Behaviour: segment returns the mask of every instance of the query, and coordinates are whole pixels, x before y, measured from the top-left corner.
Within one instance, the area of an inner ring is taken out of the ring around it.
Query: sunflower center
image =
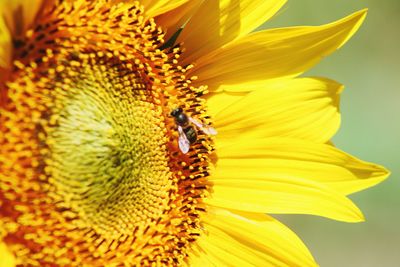
[[[134,228],[150,219],[158,218],[162,214],[171,180],[171,174],[167,165],[162,163],[168,162],[166,148],[165,128],[160,127],[163,123],[163,116],[152,101],[151,96],[146,90],[146,85],[141,81],[137,72],[124,70],[120,67],[103,65],[102,59],[95,56],[89,60],[85,60],[76,68],[69,66],[59,73],[60,82],[56,84],[52,94],[53,101],[45,103],[54,115],[48,120],[53,125],[45,125],[46,137],[45,141],[48,145],[48,164],[46,171],[56,185],[58,197],[64,201],[68,201],[70,206],[79,211],[81,218],[88,221],[102,235],[115,231],[125,235],[132,232]]]
[[[0,199],[5,209],[0,210],[4,238],[20,261],[43,267],[52,264],[74,266],[135,265],[139,266],[160,265],[177,265],[186,259],[191,245],[202,232],[201,217],[206,208],[202,200],[207,196],[210,185],[207,181],[209,158],[214,148],[210,136],[197,129],[197,141],[190,144],[190,150],[186,155],[179,149],[177,124],[169,114],[177,107],[181,107],[185,114],[204,123],[210,123],[204,107],[203,88],[194,88],[185,74],[189,67],[178,66],[179,48],[162,49],[162,31],[150,20],[145,20],[137,3],[113,3],[106,1],[85,1],[77,3],[65,1],[43,11],[42,17],[15,49],[15,67],[7,86],[7,103],[1,108],[0,127],[5,136],[0,138],[2,150],[0,161]]]

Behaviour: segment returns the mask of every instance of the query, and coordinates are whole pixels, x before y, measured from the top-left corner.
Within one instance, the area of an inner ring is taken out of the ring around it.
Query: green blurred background
[[[369,8],[368,16],[360,30],[343,48],[324,60],[307,74],[328,77],[343,83],[346,87],[341,99],[342,123],[341,129],[333,139],[336,146],[362,159],[384,165],[393,172],[390,178],[383,183],[371,189],[350,196],[364,213],[367,222],[356,224],[349,224],[312,216],[290,215],[292,216],[278,216],[301,237],[310,249],[320,265],[324,267],[353,266],[372,267],[391,267],[400,266],[400,181],[400,155],[399,151],[400,145],[400,68],[400,0],[386,0],[382,1],[370,0],[340,0],[332,1],[310,0],[289,0],[283,10],[263,27],[267,28],[300,25],[318,25],[333,21],[363,8]]]

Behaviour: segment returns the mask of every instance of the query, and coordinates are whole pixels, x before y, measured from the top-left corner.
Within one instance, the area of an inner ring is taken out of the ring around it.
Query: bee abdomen
[[[197,139],[197,133],[195,129],[191,126],[184,128],[183,130],[187,138],[190,143],[191,144],[195,143]]]

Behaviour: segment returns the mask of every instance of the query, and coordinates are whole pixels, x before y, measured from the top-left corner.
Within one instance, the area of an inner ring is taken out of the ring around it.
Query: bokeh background
[[[310,249],[321,267],[345,267],[349,266],[372,267],[400,267],[400,113],[400,0],[377,0],[340,0],[332,1],[310,0],[290,0],[280,13],[261,28],[268,28],[298,25],[318,25],[333,21],[363,8],[369,9],[367,18],[360,30],[344,47],[324,60],[307,74],[329,77],[343,83],[346,87],[341,99],[342,125],[338,133],[333,139],[336,146],[362,159],[384,165],[392,171],[391,177],[383,183],[371,189],[350,196],[364,213],[367,222],[356,224],[349,224],[312,216],[293,215],[279,217],[301,237]]]

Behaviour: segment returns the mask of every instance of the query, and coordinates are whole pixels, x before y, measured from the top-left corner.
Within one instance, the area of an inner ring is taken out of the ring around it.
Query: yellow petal
[[[381,166],[371,163],[365,162],[345,153],[330,145],[313,143],[305,140],[286,138],[248,138],[245,136],[240,136],[233,141],[219,142],[218,153],[219,159],[223,159],[218,167],[234,169],[236,176],[247,177],[253,179],[267,179],[272,176],[276,178],[294,178],[307,179],[322,183],[343,194],[350,194],[365,189],[383,181],[390,174],[387,170]],[[235,166],[237,159],[248,161],[256,160],[254,163],[243,166]],[[230,175],[219,172],[218,179],[232,179]],[[260,163],[255,168],[256,162]]]
[[[212,118],[214,118],[223,110],[227,108],[231,105],[232,105],[244,97],[248,93],[240,93],[220,92],[218,93],[211,93],[206,96],[207,102],[207,108],[208,112]]]
[[[203,0],[190,0],[184,4],[172,10],[165,13],[161,14],[155,18],[157,25],[161,26],[166,32],[165,40],[169,40],[188,20],[195,12]]]
[[[144,5],[146,15],[151,18],[151,17],[155,17],[161,14],[166,13],[184,4],[190,0],[148,0],[146,1],[142,1],[143,7]]]
[[[207,84],[211,90],[217,90],[220,84],[233,84],[242,83],[254,80],[261,80],[297,76],[310,68],[322,59],[321,58],[333,52],[345,43],[357,30],[366,16],[366,10],[363,10],[336,22],[322,26],[308,27],[298,27],[268,30],[254,33],[238,40],[198,60],[196,67],[193,69],[192,74],[199,77],[195,84]]]
[[[209,267],[214,266],[212,267],[216,267],[219,265],[216,265],[216,261],[210,257],[203,257],[201,256],[205,253],[203,251],[199,251],[197,248],[193,248],[191,253],[189,253],[188,262],[183,266],[194,267]],[[224,265],[220,265],[218,266],[222,266]]]
[[[14,267],[16,264],[15,258],[8,249],[6,245],[0,240],[0,266],[3,267]]]
[[[259,80],[255,80],[247,81],[242,83],[230,84],[226,84],[222,83],[216,87],[211,89],[214,89],[210,92],[212,93],[218,92],[235,93],[245,93],[254,91],[259,89],[277,86],[278,84],[282,82],[284,83],[294,78],[283,78],[281,79],[275,79]]]
[[[0,18],[0,67],[3,68],[7,68],[9,67],[11,63],[12,48],[11,40],[11,36],[9,31],[3,19],[4,18]]]
[[[29,1],[23,0],[8,1],[6,0],[0,0],[0,10],[2,10],[2,14],[6,21],[6,23],[13,37],[14,36],[23,35],[27,29],[31,26],[38,12],[42,6],[46,1],[42,0]]]
[[[215,266],[317,266],[311,255],[300,239],[288,228],[270,216],[262,214],[234,213],[224,210],[216,209],[211,211],[212,215],[205,219],[205,228],[207,235],[201,236],[197,243],[199,247],[204,253],[201,257],[211,257],[215,263]]]
[[[245,211],[263,213],[309,214],[322,216],[337,220],[351,222],[358,222],[364,220],[361,212],[349,199],[330,188],[327,185],[306,179],[290,176],[278,176],[273,173],[264,175],[263,171],[268,168],[268,160],[261,158],[241,159],[219,159],[215,171],[209,180],[213,183],[212,196],[205,201],[210,205],[223,208]],[[243,170],[249,170],[247,173]]]
[[[266,137],[283,136],[287,136],[310,140],[323,143],[329,140],[336,132],[340,124],[339,101],[339,95],[343,88],[343,86],[331,80],[319,78],[300,78],[296,79],[288,79],[271,82],[263,88],[250,93],[233,104],[216,114],[214,122],[219,133],[218,138],[221,140],[234,138],[239,135],[247,133],[255,137],[260,136]]]
[[[148,8],[149,6],[150,4],[151,6],[152,2],[158,2],[158,0],[140,0],[140,3],[145,7],[143,8]]]
[[[12,60],[12,42],[13,38],[23,35],[27,29],[31,26],[39,11],[43,4],[51,0],[38,0],[34,1],[16,0],[14,1],[0,0],[0,9],[1,13],[0,20],[0,68],[6,69],[9,68]],[[4,74],[4,70],[1,70],[0,78]]]
[[[239,1],[223,0],[213,0],[211,1],[204,1],[198,11],[191,19],[185,27],[178,39],[179,42],[184,42],[184,46],[186,50],[183,56],[183,64],[191,63],[201,56],[207,53],[249,33],[266,21],[278,11],[287,0],[243,0]]]

